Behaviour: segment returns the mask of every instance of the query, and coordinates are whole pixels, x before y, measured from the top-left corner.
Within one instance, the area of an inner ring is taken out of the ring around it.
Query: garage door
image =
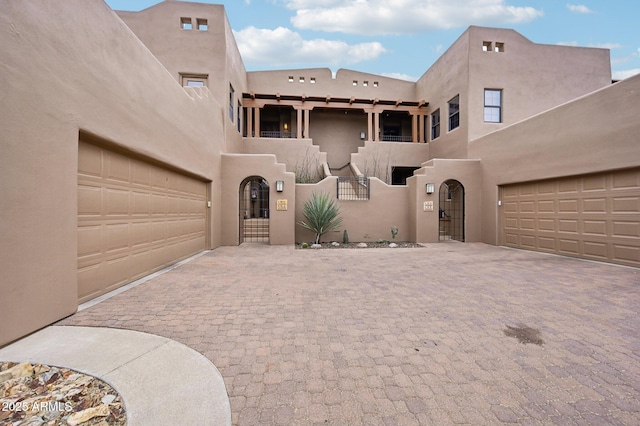
[[[91,144],[81,141],[79,145],[78,178],[78,295],[80,303],[98,296],[179,260],[205,249],[206,209],[206,183],[150,163]]]
[[[629,170],[509,185],[501,187],[503,244],[507,246],[540,251],[640,267],[640,169]]]

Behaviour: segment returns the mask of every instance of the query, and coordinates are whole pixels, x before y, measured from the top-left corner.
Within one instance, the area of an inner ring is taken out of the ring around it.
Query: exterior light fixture
[[[287,131],[288,129],[288,123],[284,123],[284,130]]]
[[[426,192],[427,194],[431,194],[435,192],[435,184],[433,183],[427,183],[426,186]]]
[[[365,139],[365,133],[364,131],[360,133],[360,139],[363,140]]]
[[[277,181],[276,182],[276,191],[279,192],[283,192],[284,188],[284,181],[279,180]]]

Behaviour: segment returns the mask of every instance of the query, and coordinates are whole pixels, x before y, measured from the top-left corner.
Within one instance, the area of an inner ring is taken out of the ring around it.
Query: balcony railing
[[[413,140],[412,136],[405,136],[387,135],[383,135],[382,137],[382,141],[391,142],[412,142]]]
[[[260,137],[265,138],[291,138],[293,137],[293,133],[291,132],[275,131],[261,131],[260,133]]]

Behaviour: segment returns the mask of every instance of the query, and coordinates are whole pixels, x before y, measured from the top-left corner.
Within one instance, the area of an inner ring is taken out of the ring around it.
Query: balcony
[[[260,131],[260,137],[265,138],[294,138],[293,132],[285,131]]]

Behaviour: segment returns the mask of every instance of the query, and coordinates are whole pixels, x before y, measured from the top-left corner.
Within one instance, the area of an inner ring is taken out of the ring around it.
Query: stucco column
[[[310,110],[305,110],[304,113],[304,128],[303,137],[305,138],[309,138],[309,128],[310,114]]]
[[[418,142],[423,143],[421,142],[425,142],[424,123],[424,115],[418,115]]]
[[[367,115],[368,122],[367,123],[366,140],[371,141],[372,139],[372,128],[373,114],[372,112],[368,112]]]
[[[296,125],[297,133],[297,138],[300,139],[302,138],[302,116],[303,110],[301,109],[296,109],[297,117],[297,127]]]
[[[379,139],[380,116],[380,112],[375,112],[374,115],[373,137],[373,141],[378,141]]]
[[[412,142],[416,144],[419,140],[418,129],[418,115],[414,114],[411,115],[412,121]]]
[[[247,110],[246,117],[247,136],[248,138],[252,138],[254,137],[253,130],[253,107],[249,107],[245,109]]]
[[[259,107],[255,107],[254,109],[255,119],[254,128],[255,126],[255,137],[260,137],[260,109]]]

